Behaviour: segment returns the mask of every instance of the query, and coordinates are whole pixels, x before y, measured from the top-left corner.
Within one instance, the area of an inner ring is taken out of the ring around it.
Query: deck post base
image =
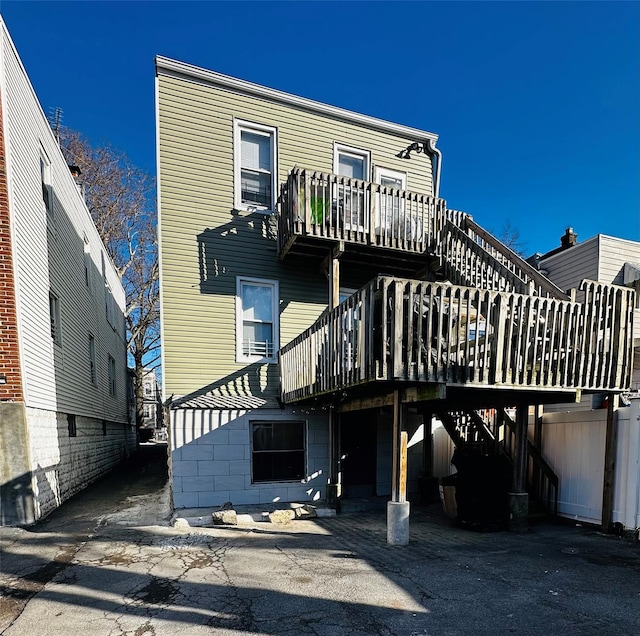
[[[517,492],[519,493],[508,492],[509,502],[509,530],[516,532],[524,532],[528,531],[528,508],[529,498],[528,493],[524,492],[525,493]]]
[[[409,544],[409,524],[410,502],[401,502],[389,501],[387,504],[387,543],[390,545],[399,545],[404,546]]]
[[[341,484],[327,484],[326,489],[326,500],[328,505],[332,508],[337,509],[339,505],[339,503],[341,492]]]

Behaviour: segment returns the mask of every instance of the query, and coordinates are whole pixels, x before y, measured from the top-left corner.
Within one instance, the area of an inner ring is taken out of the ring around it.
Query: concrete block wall
[[[36,518],[43,518],[63,502],[115,467],[118,463],[130,455],[136,446],[135,429],[127,424],[106,421],[106,435],[103,426],[103,420],[76,416],[76,437],[69,436],[67,415],[39,409],[27,408],[26,412],[29,435],[29,449]]]
[[[173,502],[174,508],[211,507],[230,501],[235,505],[324,500],[329,472],[328,458],[329,450],[328,419],[325,413],[312,411],[259,409],[251,411],[227,411],[203,409],[178,409],[171,412],[170,438]],[[279,420],[306,421],[306,456],[307,476],[303,482],[289,482],[252,483],[250,423],[259,419],[272,421]]]

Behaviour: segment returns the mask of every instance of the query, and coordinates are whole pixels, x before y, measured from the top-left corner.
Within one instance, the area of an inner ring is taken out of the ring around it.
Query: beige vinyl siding
[[[623,275],[624,265],[625,262],[640,264],[640,242],[631,241],[599,234],[600,245],[599,280],[606,283],[610,283],[622,285],[624,281]]]
[[[27,407],[122,422],[127,420],[126,397],[126,347],[123,316],[124,292],[110,261],[106,256],[108,282],[113,292],[116,308],[116,331],[107,324],[105,313],[105,292],[101,268],[101,253],[106,253],[88,212],[26,75],[8,38],[3,29],[2,54],[2,93],[7,153],[10,210],[12,223],[22,361]],[[39,160],[42,146],[50,163],[54,222],[49,224],[42,199]],[[61,319],[62,347],[56,346],[51,339],[49,317],[49,290],[59,298]],[[110,353],[117,362],[118,384],[116,399],[108,395],[107,358]],[[98,386],[90,384],[88,338],[90,332],[95,338]],[[84,271],[84,235],[89,239],[92,264],[92,290],[86,288]]]
[[[235,294],[238,275],[278,281],[280,300],[280,346],[287,343],[315,321],[328,305],[328,285],[325,275],[309,264],[277,263],[275,219],[258,213],[234,213],[233,118],[277,128],[278,183],[282,183],[293,166],[333,172],[334,142],[371,151],[371,177],[376,166],[407,172],[407,189],[432,193],[431,159],[422,153],[404,161],[394,156],[416,139],[381,132],[296,107],[239,94],[229,90],[159,75],[158,80],[158,135],[161,226],[161,255],[164,379],[166,396],[196,393],[210,390],[226,394],[278,395],[278,366],[236,362]],[[348,272],[343,273],[345,284],[351,285]]]
[[[586,279],[593,280],[598,280],[598,256],[599,250],[597,236],[558,253],[541,262],[541,267],[543,271],[551,281],[564,291],[578,288],[582,280]]]

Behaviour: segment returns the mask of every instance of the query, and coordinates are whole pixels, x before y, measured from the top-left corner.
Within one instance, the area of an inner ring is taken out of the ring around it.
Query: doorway
[[[340,433],[342,492],[344,498],[364,498],[376,496],[377,454],[377,428],[375,411],[361,411],[341,415],[341,435]]]

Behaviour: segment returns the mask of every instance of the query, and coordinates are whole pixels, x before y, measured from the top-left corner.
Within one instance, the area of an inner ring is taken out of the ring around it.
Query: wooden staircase
[[[515,423],[506,409],[492,409],[483,411],[467,411],[441,412],[436,415],[458,449],[472,450],[484,455],[504,455],[512,464],[514,456]],[[547,514],[557,515],[559,482],[558,477],[531,440],[527,440],[527,490],[531,498],[533,510],[542,508]]]

